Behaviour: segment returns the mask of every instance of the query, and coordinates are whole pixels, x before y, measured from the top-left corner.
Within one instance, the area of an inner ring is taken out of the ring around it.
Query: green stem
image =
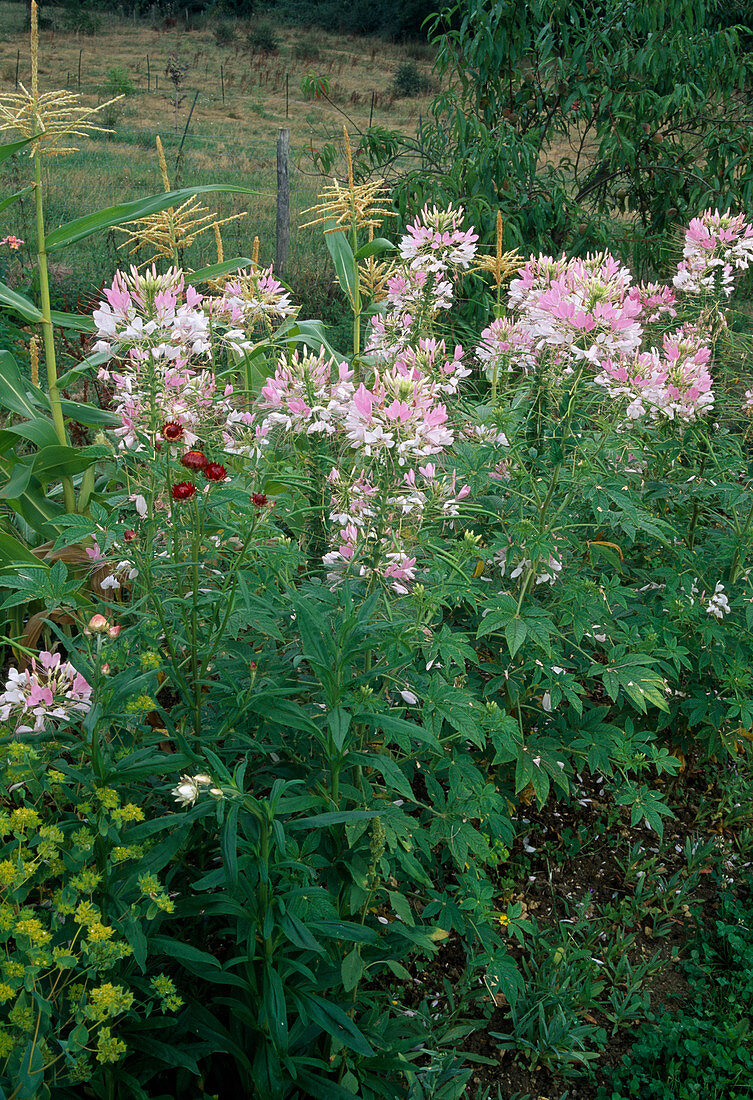
[[[352,221],[351,240],[351,245],[354,256],[353,283],[354,288],[353,307],[354,318],[353,327],[353,339],[354,365],[358,359],[360,354],[360,322],[362,306],[360,288],[360,274],[358,262],[355,258],[358,246],[356,217],[354,212]]]
[[[267,923],[267,915],[271,900],[269,866],[270,842],[270,822],[259,819],[260,835],[260,859],[262,874],[266,877],[259,883],[259,906],[261,918],[261,928],[265,957],[267,961],[271,960],[273,952],[272,938],[264,935],[264,929]]]
[[[37,248],[42,332],[47,376],[48,391],[54,428],[60,444],[65,447],[69,446],[59,393],[49,288],[49,280],[45,236],[40,154],[38,148],[34,154],[35,170],[35,186],[34,190],[36,214]],[[69,477],[63,477],[62,482],[65,506],[69,513],[75,512],[76,504],[73,482]]]
[[[195,498],[193,502],[194,518],[194,536],[192,542],[192,595],[191,618],[191,673],[194,698],[194,731],[196,738],[200,740],[202,731],[201,706],[201,686],[202,678],[199,674],[198,653],[199,632],[198,627],[199,567],[199,558],[202,534],[202,525],[197,502]]]

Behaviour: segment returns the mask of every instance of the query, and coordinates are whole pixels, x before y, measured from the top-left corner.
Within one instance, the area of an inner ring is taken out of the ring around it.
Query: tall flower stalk
[[[20,92],[0,94],[0,130],[18,131],[31,143],[31,156],[34,162],[34,188],[37,242],[36,248],[39,277],[39,289],[42,335],[45,359],[48,394],[55,433],[62,446],[69,446],[59,392],[49,285],[49,277],[45,237],[41,160],[43,156],[59,155],[76,150],[68,142],[71,137],[85,135],[92,131],[108,132],[90,122],[91,115],[115,101],[111,100],[94,109],[81,105],[79,95],[62,90],[40,93],[38,84],[39,54],[38,11],[36,1],[31,1],[30,16],[31,91],[20,84]],[[69,512],[75,511],[76,503],[72,479],[63,476],[62,481],[65,506]]]
[[[35,184],[34,191],[36,218],[37,252],[42,336],[46,369],[47,386],[54,429],[61,446],[68,446],[68,439],[63,415],[59,389],[49,287],[49,277],[45,239],[43,199],[40,158],[37,154],[34,158],[35,168]],[[70,477],[64,476],[62,480],[65,507],[68,512],[73,512],[77,509],[73,483]],[[34,10],[37,4],[32,4]]]

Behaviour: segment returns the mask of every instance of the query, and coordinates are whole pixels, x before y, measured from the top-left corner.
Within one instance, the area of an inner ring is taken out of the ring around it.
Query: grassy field
[[[156,135],[164,142],[173,186],[218,182],[255,188],[256,196],[221,195],[207,200],[221,217],[247,210],[247,216],[223,231],[226,255],[249,254],[254,236],[259,235],[261,262],[271,263],[275,249],[276,138],[280,127],[289,127],[291,147],[291,256],[286,276],[307,314],[335,318],[339,311],[326,252],[318,230],[299,230],[303,211],[314,203],[323,180],[312,153],[332,143],[339,152],[333,171],[343,174],[342,125],[346,122],[355,139],[371,122],[414,134],[431,95],[395,99],[390,90],[396,67],[410,59],[428,80],[432,69],[426,49],[392,45],[376,40],[335,37],[322,32],[274,25],[262,16],[252,22],[223,21],[228,46],[217,45],[217,22],[189,31],[183,23],[159,26],[111,17],[93,37],[64,32],[54,8],[42,12],[54,24],[40,33],[40,89],[79,88],[86,104],[102,103],[123,89],[129,93],[117,104],[103,110],[103,120],[115,133],[81,140],[79,152],[44,165],[48,228],[104,206],[162,190],[155,150]],[[74,309],[78,298],[100,285],[125,258],[122,234],[112,231],[67,251],[52,269],[56,299]],[[24,29],[25,4],[0,3],[0,92],[14,91],[16,79],[28,83],[30,70],[28,35]],[[12,206],[3,216],[2,232],[28,237],[31,205]],[[210,233],[195,244],[186,259],[194,268],[215,261],[214,242]],[[306,99],[300,84],[310,74],[327,78],[330,101]],[[272,30],[280,46],[275,53],[263,53],[248,42],[264,26]],[[27,162],[0,174],[1,192],[24,186]],[[165,72],[172,57],[184,72],[177,92]],[[196,97],[179,167],[176,155]]]

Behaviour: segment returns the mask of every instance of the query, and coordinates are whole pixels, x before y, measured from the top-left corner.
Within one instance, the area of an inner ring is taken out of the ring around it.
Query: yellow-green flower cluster
[[[178,994],[172,979],[162,973],[153,977],[150,981],[151,986],[155,993],[160,999],[163,1012],[173,1012],[178,1010],[183,1004],[183,1000]]]
[[[85,1012],[86,1017],[95,1022],[99,1023],[127,1011],[132,1006],[134,998],[133,993],[118,985],[108,982],[90,990],[88,996],[88,1002]]]
[[[147,898],[160,910],[170,913],[174,911],[174,903],[168,896],[158,878],[152,874],[144,874],[138,877],[138,886],[143,896]]]

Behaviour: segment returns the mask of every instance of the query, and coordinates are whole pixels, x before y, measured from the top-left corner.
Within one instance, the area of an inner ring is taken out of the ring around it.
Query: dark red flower
[[[262,508],[266,506],[268,502],[266,495],[262,493],[255,492],[251,494],[251,501],[256,508]]]
[[[205,478],[210,481],[224,481],[227,476],[227,472],[224,466],[215,462],[209,462],[205,467],[203,471]]]
[[[193,471],[199,471],[204,470],[207,466],[208,460],[205,454],[198,450],[187,450],[181,457],[180,462],[186,468]]]
[[[187,482],[180,482],[172,485],[172,496],[175,501],[184,501],[189,499],[195,495],[197,490],[194,484]]]
[[[175,421],[171,421],[164,424],[162,430],[163,438],[171,442],[179,441],[183,437],[184,431],[183,426],[179,423]]]
[[[129,529],[124,532],[123,537],[125,541],[129,542],[135,540],[137,537],[137,533],[134,529]]]

